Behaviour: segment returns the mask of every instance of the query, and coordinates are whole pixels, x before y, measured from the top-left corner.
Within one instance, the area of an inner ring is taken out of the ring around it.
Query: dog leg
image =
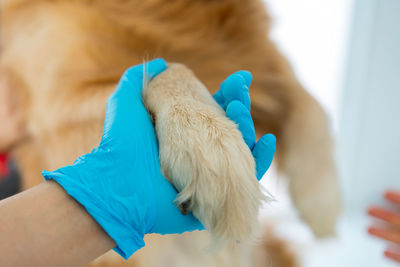
[[[341,200],[337,174],[333,156],[333,143],[326,116],[320,105],[299,85],[295,78],[290,78],[291,74],[256,74],[254,76],[253,87],[251,91],[253,100],[252,106],[254,121],[258,131],[274,133],[277,137],[277,155],[278,169],[289,178],[289,189],[293,203],[297,209],[301,218],[308,223],[315,235],[321,237],[333,234],[337,218],[341,209]]]
[[[320,105],[310,96],[304,92],[304,95],[298,97],[298,104],[295,104],[292,111],[283,133],[283,137],[285,141],[285,146],[283,149],[282,168],[290,178],[289,188],[294,205],[297,207],[301,216],[311,227],[316,236],[325,236],[334,234],[335,230],[336,220],[341,210],[341,202],[339,184],[334,158],[333,141],[330,133],[326,116]]]

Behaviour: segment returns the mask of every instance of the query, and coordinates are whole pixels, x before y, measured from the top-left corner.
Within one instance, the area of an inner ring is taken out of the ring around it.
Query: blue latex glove
[[[149,115],[142,102],[141,93],[143,86],[143,65],[137,65],[127,70],[122,77],[115,91],[110,97],[107,103],[105,120],[102,139],[100,145],[91,152],[77,159],[73,165],[64,167],[52,172],[43,171],[43,175],[46,180],[53,179],[59,183],[66,191],[70,195],[83,205],[89,213],[102,227],[117,244],[115,250],[126,259],[144,245],[143,236],[148,233],[158,233],[162,234],[177,233],[199,229],[204,229],[200,222],[190,214],[184,217],[173,202],[177,195],[176,189],[161,175],[157,140],[153,125]],[[227,114],[238,123],[240,128],[250,144],[254,143],[254,130],[249,111],[234,94],[229,93],[230,84],[222,88],[223,94],[218,98],[227,108]],[[275,138],[266,136],[263,142],[259,142],[254,146],[253,153],[257,160],[257,166],[264,166],[260,169],[268,169],[275,150]],[[166,69],[166,62],[160,58],[146,63],[147,77],[151,79]],[[241,75],[241,84],[249,85],[249,73]],[[249,101],[248,94],[245,101]],[[239,90],[245,90],[243,86]]]

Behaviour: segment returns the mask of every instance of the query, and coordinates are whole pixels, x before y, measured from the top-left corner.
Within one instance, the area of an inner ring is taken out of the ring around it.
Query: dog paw
[[[160,163],[164,177],[171,182],[179,193],[175,203],[183,215],[192,212],[195,217],[199,219],[211,235],[216,244],[223,244],[249,241],[253,238],[258,226],[258,210],[262,201],[266,199],[261,190],[256,175],[254,159],[241,134],[236,124],[227,118],[224,111],[219,107],[203,84],[188,69],[181,65],[169,64],[168,69],[153,79],[151,83],[143,90],[143,96],[146,107],[156,116],[155,126],[159,144]]]

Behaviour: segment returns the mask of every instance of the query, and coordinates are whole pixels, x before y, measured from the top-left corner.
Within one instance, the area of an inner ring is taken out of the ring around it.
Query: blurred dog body
[[[293,202],[302,217],[318,236],[333,234],[335,222],[340,210],[340,197],[332,150],[332,143],[325,114],[320,106],[299,84],[287,62],[267,36],[270,22],[261,0],[221,0],[217,1],[197,0],[106,1],[94,0],[3,0],[1,4],[1,90],[7,91],[7,98],[0,99],[0,104],[9,106],[14,113],[15,122],[9,124],[11,131],[18,127],[18,138],[8,139],[0,134],[0,146],[12,148],[24,177],[24,189],[42,182],[40,171],[44,169],[52,170],[70,163],[80,155],[88,152],[100,142],[106,101],[126,68],[142,62],[143,58],[163,57],[168,61],[181,62],[190,67],[211,92],[217,91],[220,82],[230,74],[240,69],[250,70],[254,77],[250,92],[252,99],[252,113],[258,133],[275,133],[278,141],[278,168],[290,178],[290,190]],[[154,238],[138,256],[156,251],[157,244],[165,242],[179,243],[182,237],[171,237],[164,241]],[[251,245],[241,250],[246,263],[253,251]],[[194,247],[196,242],[197,238],[191,238]],[[166,246],[177,248],[179,244]],[[146,260],[161,260],[152,257]]]

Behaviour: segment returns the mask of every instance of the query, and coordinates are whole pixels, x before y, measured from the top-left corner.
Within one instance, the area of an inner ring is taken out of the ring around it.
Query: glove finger
[[[143,81],[149,81],[153,78],[158,74],[165,70],[167,66],[164,59],[155,59],[146,63],[138,65],[128,68],[122,76],[115,91],[109,99],[110,102],[113,102],[117,100],[121,102],[127,101],[128,102],[139,97],[141,100],[141,92],[143,88]]]
[[[153,225],[149,231],[151,233],[169,234],[172,233],[182,233],[187,231],[202,230],[204,229],[204,227],[199,220],[190,213],[186,215],[183,215],[174,202],[177,196],[177,193],[175,189],[165,178],[161,177],[162,178],[158,180],[154,183],[156,191],[155,197],[157,198],[156,203],[157,217]]]
[[[143,81],[148,82],[146,81],[151,81],[154,77],[166,69],[167,67],[165,60],[160,58],[158,58],[147,62],[130,68],[125,72],[124,76],[133,83],[137,85],[137,89],[141,92],[143,88]]]
[[[253,155],[255,159],[256,163],[256,165],[257,179],[260,180],[269,168],[272,162],[276,147],[276,139],[274,135],[272,134],[267,134],[260,138],[254,147],[253,151]]]
[[[151,124],[150,118],[142,102],[141,90],[143,89],[143,75],[144,67],[148,79],[151,79],[161,72],[166,69],[166,62],[162,59],[156,59],[146,63],[132,67],[125,71],[118,84],[117,88],[107,101],[106,110],[106,115],[103,132],[103,135],[107,135],[111,129],[117,130],[129,133],[134,130],[135,125],[142,125],[139,121],[144,123]],[[128,121],[133,123],[125,123]],[[136,120],[136,124],[132,122]]]
[[[246,86],[249,88],[251,84],[252,80],[252,75],[249,71],[243,70],[239,70],[241,71],[237,71],[236,74],[238,74],[242,76],[245,80]]]
[[[185,215],[182,214],[180,210],[176,206],[176,205],[172,203],[174,211],[169,213],[169,217],[165,217],[162,227],[154,227],[151,232],[155,233],[168,234],[180,234],[185,232],[189,232],[197,230],[204,230],[205,228],[197,218],[193,216],[191,212]]]
[[[162,216],[149,231],[149,233],[172,234],[179,234],[190,231],[200,230],[204,230],[204,227],[198,219],[194,217],[192,213],[187,214],[183,215],[176,205],[172,201],[165,203],[165,208],[168,212],[168,214],[164,214],[159,215]]]
[[[251,74],[245,71],[241,71],[231,75],[221,84],[220,89],[217,93],[213,96],[217,103],[225,110],[228,104],[234,100],[238,100],[244,104],[249,111],[250,109],[250,101],[248,85],[251,81]],[[246,75],[244,76],[241,75]]]
[[[238,127],[242,134],[244,140],[251,151],[255,144],[255,130],[252,118],[250,113],[248,109],[239,101],[235,100],[228,104],[226,111],[226,116],[236,123]]]

